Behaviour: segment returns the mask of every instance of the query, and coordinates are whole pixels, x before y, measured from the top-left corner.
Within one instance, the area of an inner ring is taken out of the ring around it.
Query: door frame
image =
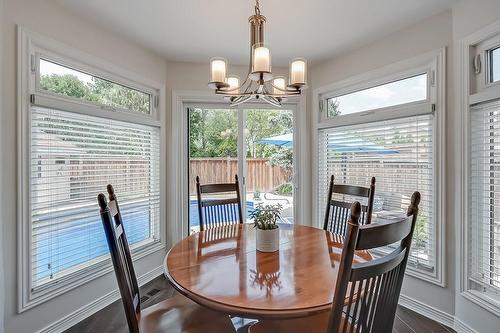
[[[181,239],[188,235],[189,230],[188,221],[189,200],[185,200],[189,196],[188,183],[188,126],[187,105],[192,104],[215,105],[213,106],[228,105],[220,97],[206,91],[174,91],[172,93],[171,124],[171,131],[169,147],[171,151],[167,154],[170,158],[167,162],[169,191],[167,211],[170,221],[167,225],[167,246],[171,246]],[[293,135],[294,139],[294,178],[295,185],[294,202],[294,224],[300,224],[309,225],[311,221],[309,208],[310,204],[302,190],[305,178],[306,160],[302,154],[306,148],[306,98],[303,96],[299,98],[290,99],[286,104],[294,113]],[[276,109],[277,108],[264,104],[258,104],[258,108]],[[255,106],[254,102],[237,107],[240,109]],[[240,132],[244,128],[239,124],[245,120],[239,114],[238,119]],[[238,150],[244,149],[243,143],[238,143]],[[239,172],[243,171],[239,165]]]

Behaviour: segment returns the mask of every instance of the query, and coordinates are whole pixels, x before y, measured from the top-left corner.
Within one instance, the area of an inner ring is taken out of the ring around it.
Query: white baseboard
[[[457,318],[455,318],[455,324],[454,328],[457,332],[458,333],[477,333],[477,331],[476,331],[459,319]]]
[[[115,290],[101,297],[64,317],[36,332],[39,333],[60,333],[70,328],[76,324],[121,298],[118,289]],[[141,286],[149,282],[155,278],[163,274],[163,266],[159,266],[137,278],[139,286]]]
[[[454,329],[458,333],[478,333],[473,329],[464,323],[453,315],[447,313],[443,311],[430,306],[422,302],[402,294],[400,296],[399,303],[400,305],[435,321],[449,327]]]
[[[400,305],[420,314],[435,321],[451,328],[454,328],[454,324],[455,320],[454,316],[438,309],[432,307],[424,303],[412,298],[402,294],[400,296],[399,303]]]

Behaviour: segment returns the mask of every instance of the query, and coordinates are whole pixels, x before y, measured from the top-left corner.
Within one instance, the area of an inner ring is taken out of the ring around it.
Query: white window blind
[[[107,183],[113,185],[119,201],[127,237],[131,247],[135,248],[157,241],[159,237],[160,203],[159,165],[160,161],[160,131],[158,127],[140,125],[64,111],[31,106],[31,235],[31,284],[33,289],[52,283],[65,276],[100,263],[110,256],[99,214],[96,197],[98,193],[105,192]]]
[[[410,257],[410,263],[424,269],[431,270],[435,268],[435,253],[434,180],[434,169],[433,114],[428,114],[398,119],[337,127],[319,130],[319,198],[320,202],[318,216],[324,216],[329,177],[334,174],[337,183],[368,186],[372,176],[376,177],[376,185],[374,207],[375,214],[387,211],[406,211],[412,194],[416,190],[421,191],[422,199]]]
[[[470,205],[469,228],[470,241],[469,266],[469,278],[472,288],[496,296],[497,301],[500,301],[500,100],[495,100],[470,107],[470,173],[469,198]]]

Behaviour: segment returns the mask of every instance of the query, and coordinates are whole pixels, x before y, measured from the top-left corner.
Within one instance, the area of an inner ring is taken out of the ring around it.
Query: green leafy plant
[[[281,204],[273,205],[268,205],[258,204],[254,210],[250,214],[250,218],[254,219],[254,227],[263,230],[272,230],[278,228],[277,222],[281,219],[281,213],[283,208]]]
[[[288,196],[292,195],[293,191],[293,185],[290,183],[283,183],[276,188],[275,191],[277,194],[282,195]]]

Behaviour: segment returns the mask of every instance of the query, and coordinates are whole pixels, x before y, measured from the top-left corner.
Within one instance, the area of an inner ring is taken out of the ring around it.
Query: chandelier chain
[[[260,5],[259,0],[256,0],[255,9],[255,13],[256,15],[260,15]]]

